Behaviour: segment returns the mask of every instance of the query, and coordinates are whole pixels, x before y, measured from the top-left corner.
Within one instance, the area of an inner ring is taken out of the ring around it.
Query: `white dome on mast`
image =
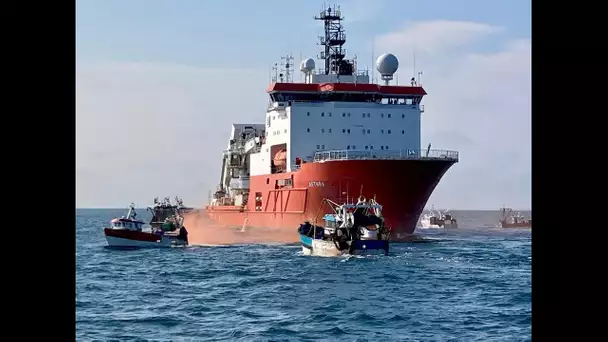
[[[392,80],[394,73],[398,70],[399,62],[396,56],[391,53],[385,53],[378,57],[376,63],[376,67],[377,71],[381,74],[381,77],[385,82],[388,86],[390,80]]]
[[[300,65],[300,69],[303,73],[307,74],[315,70],[315,63],[314,59],[310,58],[306,58],[308,59],[303,60]]]

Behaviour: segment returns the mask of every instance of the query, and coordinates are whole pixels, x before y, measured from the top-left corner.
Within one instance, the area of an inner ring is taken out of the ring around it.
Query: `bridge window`
[[[350,113],[347,113],[347,117],[350,117]]]
[[[307,132],[310,132],[310,128],[307,128]]]
[[[347,150],[350,150],[350,145],[348,145],[347,148]]]
[[[406,133],[404,132],[406,131],[402,130],[402,134]]]
[[[370,145],[370,150],[374,148],[372,147],[374,146]]]
[[[266,184],[269,184],[269,178],[266,179]]]
[[[331,117],[332,115],[331,111],[330,113],[329,111],[328,116]]]
[[[324,133],[325,131],[325,129],[321,129],[321,133]]]
[[[382,114],[381,112],[381,118],[385,117],[384,116],[383,112]]]
[[[388,150],[390,148],[387,146],[385,146],[385,149]]]
[[[362,117],[365,118],[366,116],[366,114],[364,113],[362,113]]]
[[[370,134],[370,130],[368,128],[367,133]]]
[[[353,144],[352,149],[356,149],[356,146],[354,145]]]
[[[343,112],[342,115],[344,118],[346,115],[346,113]]]
[[[369,118],[370,117],[370,113],[367,113],[367,117]]]
[[[389,118],[391,118],[391,114],[389,112],[388,117]]]
[[[384,148],[384,146],[381,146],[381,150],[385,149]]]
[[[402,118],[405,118],[405,114],[402,114]]]
[[[350,129],[347,129],[347,133],[350,134]]]
[[[342,133],[345,133],[347,131],[344,129],[342,129]]]
[[[362,133],[365,134],[366,132],[366,130],[364,129],[362,129]]]
[[[328,131],[330,134],[332,131],[332,129],[330,127]]]
[[[366,151],[368,148],[367,144],[365,147]]]
[[[320,148],[320,145],[316,145],[317,150],[321,149]]]
[[[391,130],[388,130],[388,134],[391,134]]]
[[[381,133],[384,134],[384,130],[382,129],[381,128]]]
[[[321,148],[324,149],[325,149],[325,145],[321,145]]]
[[[310,116],[310,112],[307,112],[307,116]]]
[[[324,117],[324,112],[323,113],[322,111],[321,116]]]

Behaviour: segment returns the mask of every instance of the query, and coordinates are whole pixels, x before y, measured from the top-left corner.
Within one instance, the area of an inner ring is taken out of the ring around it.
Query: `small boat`
[[[141,248],[152,247],[156,248],[163,247],[188,246],[187,230],[183,225],[183,218],[176,212],[172,215],[165,217],[163,221],[160,225],[152,226],[150,231],[143,231],[144,222],[136,218],[137,214],[135,210],[134,204],[131,204],[127,216],[113,219],[109,228],[104,228],[104,233],[109,247],[118,248]]]
[[[183,200],[176,196],[175,198],[177,205],[177,209],[180,214],[183,214],[192,212],[196,210],[195,208],[185,206],[183,203]]]
[[[526,220],[525,217],[519,212],[513,214],[511,208],[507,208],[503,206],[504,207],[500,209],[501,215],[499,222],[501,228],[532,228],[532,219]]]
[[[433,205],[428,214],[423,215],[420,221],[422,228],[438,228],[453,229],[458,228],[457,220],[453,217],[447,209],[442,212],[437,210],[436,211]]]
[[[340,205],[328,199],[323,200],[322,207],[325,202],[331,206],[333,213],[324,215],[323,219],[324,224],[320,226],[306,222],[298,227],[303,254],[317,256],[333,256],[361,254],[366,254],[380,251],[387,255],[389,251],[389,243],[390,229],[384,225],[384,220],[382,216],[382,206],[373,199],[367,200],[361,196],[356,204],[344,204]]]

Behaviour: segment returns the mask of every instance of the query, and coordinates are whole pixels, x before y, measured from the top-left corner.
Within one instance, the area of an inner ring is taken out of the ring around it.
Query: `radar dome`
[[[383,76],[391,76],[397,71],[399,66],[399,62],[396,56],[390,53],[385,53],[378,57],[376,64],[377,71]]]
[[[307,59],[302,61],[300,65],[300,70],[305,73],[307,73],[313,71],[315,68],[315,63],[314,59],[310,58]]]

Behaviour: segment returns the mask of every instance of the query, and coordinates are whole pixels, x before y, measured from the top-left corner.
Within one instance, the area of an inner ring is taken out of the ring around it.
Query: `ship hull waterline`
[[[324,214],[330,212],[330,208],[322,205],[324,197],[341,204],[347,197],[351,201],[356,201],[360,194],[371,197],[375,196],[383,206],[383,214],[386,224],[391,227],[391,242],[410,242],[418,221],[430,196],[445,173],[457,161],[446,159],[418,159],[414,160],[344,160],[308,163],[302,165],[300,171],[250,177],[249,205],[245,207],[235,206],[208,206],[201,214],[206,216],[219,225],[232,227],[259,228],[271,228],[293,233],[290,237],[294,243],[299,241],[297,227],[305,221],[320,222]],[[282,187],[277,185],[282,179],[291,179],[292,187]],[[257,197],[262,197],[262,201],[256,201]],[[257,206],[260,210],[250,210]]]

